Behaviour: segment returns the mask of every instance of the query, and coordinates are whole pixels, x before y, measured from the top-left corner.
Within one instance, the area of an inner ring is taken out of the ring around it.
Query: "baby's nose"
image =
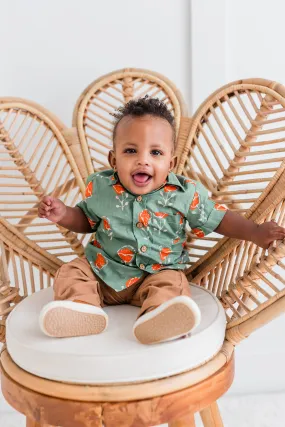
[[[138,158],[138,164],[149,164],[149,157],[147,153],[143,154],[141,154]]]

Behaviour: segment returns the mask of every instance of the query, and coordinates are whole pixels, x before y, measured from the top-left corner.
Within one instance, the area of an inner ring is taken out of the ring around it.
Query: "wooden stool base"
[[[37,422],[29,418],[27,418],[26,423],[26,427],[56,427],[54,426],[53,426],[45,424],[40,424]]]
[[[191,414],[187,416],[168,423],[168,427],[195,427],[195,425],[194,414]]]
[[[63,399],[37,392],[29,388],[28,384],[22,384],[16,380],[11,368],[15,367],[15,371],[19,373],[20,368],[10,359],[9,371],[11,376],[6,372],[3,362],[5,358],[1,357],[1,384],[4,397],[13,408],[27,416],[27,427],[50,427],[54,426],[69,427],[145,427],[154,426],[166,423],[171,427],[195,427],[194,413],[201,411],[201,416],[205,427],[223,427],[215,401],[226,392],[232,383],[234,376],[234,352],[231,357],[217,372],[203,381],[184,389],[171,393],[155,397],[140,400],[108,402],[100,401],[88,401],[78,400],[78,396],[75,395],[69,399]],[[52,383],[56,387],[63,383],[41,379],[44,384]],[[150,388],[153,382],[148,382]],[[17,378],[20,382],[21,375]]]

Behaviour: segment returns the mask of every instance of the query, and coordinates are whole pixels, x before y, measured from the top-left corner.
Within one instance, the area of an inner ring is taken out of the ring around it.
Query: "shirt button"
[[[144,269],[143,270],[145,269],[145,265],[144,264],[140,264],[139,268],[140,266],[140,269]]]
[[[136,228],[142,228],[143,227],[143,223],[141,222],[137,222],[136,226],[138,227]]]
[[[139,202],[143,201],[142,200],[142,196],[139,196],[135,199]]]
[[[146,252],[147,250],[147,248],[144,244],[141,248],[142,253],[143,252]]]

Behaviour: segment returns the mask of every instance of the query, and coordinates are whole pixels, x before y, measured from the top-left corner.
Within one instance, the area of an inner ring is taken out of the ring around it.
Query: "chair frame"
[[[285,311],[285,289],[280,290],[264,276],[269,273],[284,286],[285,280],[272,269],[277,265],[284,270],[285,240],[274,242],[268,251],[261,251],[254,247],[244,245],[234,239],[222,238],[197,262],[186,271],[189,281],[203,286],[217,274],[225,276],[226,266],[234,263],[231,256],[241,249],[243,264],[246,258],[248,267],[234,282],[225,282],[216,294],[226,310],[232,310],[232,316],[227,315],[228,323],[223,347],[215,357],[200,367],[188,372],[155,381],[133,384],[115,384],[108,386],[81,386],[46,380],[25,372],[12,361],[5,345],[5,321],[15,305],[28,295],[24,279],[22,296],[20,290],[23,284],[18,281],[11,286],[8,269],[9,261],[13,262],[16,256],[39,270],[41,282],[43,271],[47,274],[49,284],[63,261],[34,242],[25,235],[25,230],[33,219],[32,209],[22,220],[21,228],[17,228],[4,217],[0,217],[1,250],[0,277],[0,339],[4,344],[0,360],[2,392],[12,406],[27,417],[27,427],[65,425],[93,427],[102,426],[142,427],[167,422],[170,427],[195,426],[194,413],[199,412],[205,427],[223,427],[216,401],[230,388],[234,375],[234,348],[244,338]],[[256,92],[265,94],[251,128],[228,169],[229,176],[238,168],[243,154],[247,155],[258,132],[262,132],[263,121],[277,103],[285,112],[285,88],[277,83],[262,79],[248,79],[231,83],[213,93],[201,106],[192,118],[188,116],[186,106],[180,93],[170,80],[159,74],[147,70],[127,68],[110,73],[92,82],[84,91],[76,103],[73,116],[73,127],[69,129],[52,114],[35,103],[17,98],[0,98],[0,109],[25,111],[38,117],[53,132],[72,170],[73,177],[65,188],[55,188],[53,195],[68,193],[74,182],[84,197],[84,179],[95,170],[86,129],[86,119],[90,107],[103,92],[114,89],[117,83],[121,83],[124,102],[135,96],[137,82],[150,85],[150,91],[163,91],[168,102],[172,105],[177,125],[177,136],[176,153],[178,160],[176,172],[195,179],[199,178],[213,192],[213,197],[219,201],[219,188],[225,192],[224,178],[217,183],[197,172],[193,178],[188,159],[195,158],[195,149],[198,145],[203,123],[216,108],[229,100],[240,93]],[[285,160],[268,185],[245,215],[258,223],[281,216],[280,223],[284,224],[285,208]],[[33,171],[16,159],[19,151],[0,121],[0,142],[10,150],[10,154],[17,168],[24,171],[27,182],[40,189],[37,194],[40,199],[45,191],[35,179]],[[75,254],[81,256],[83,252],[82,242],[76,234],[59,227],[59,231]],[[258,301],[257,292],[262,292],[259,280],[266,280],[275,292],[273,296],[268,294],[265,302]],[[190,233],[187,240],[187,247],[200,242]],[[107,145],[100,140],[100,131],[98,141],[99,152]],[[109,112],[110,106],[106,104],[104,108]],[[251,308],[251,302],[257,302],[256,306]],[[229,126],[233,128],[231,122],[226,118]],[[118,96],[110,95],[115,101]]]

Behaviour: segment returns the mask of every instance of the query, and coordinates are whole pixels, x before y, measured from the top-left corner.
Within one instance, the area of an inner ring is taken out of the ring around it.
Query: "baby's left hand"
[[[267,249],[272,242],[276,240],[281,240],[285,238],[285,228],[281,227],[274,221],[269,221],[271,222],[266,222],[256,227],[252,240],[253,242],[264,249]]]

